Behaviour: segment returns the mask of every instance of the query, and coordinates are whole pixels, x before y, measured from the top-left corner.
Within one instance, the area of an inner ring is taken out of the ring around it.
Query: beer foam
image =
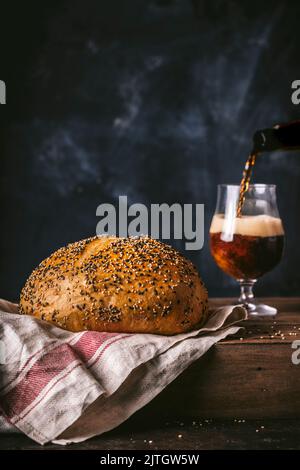
[[[266,237],[283,235],[284,233],[283,227],[281,219],[267,215],[248,216],[236,217],[232,219],[227,219],[221,214],[217,214],[213,217],[210,229],[210,233],[222,233],[225,239],[230,239],[234,233],[235,234],[250,236]]]

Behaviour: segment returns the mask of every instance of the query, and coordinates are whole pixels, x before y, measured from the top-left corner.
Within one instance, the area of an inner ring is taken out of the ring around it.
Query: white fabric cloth
[[[193,362],[199,358],[213,345],[220,340],[238,331],[237,322],[246,318],[246,313],[243,308],[230,306],[216,309],[212,312],[203,328],[188,333],[171,336],[165,336],[146,334],[120,334],[90,331],[71,333],[32,317],[17,314],[17,305],[4,301],[0,301],[0,431],[19,430],[40,444],[51,442],[62,444],[81,441],[113,429],[149,402]]]

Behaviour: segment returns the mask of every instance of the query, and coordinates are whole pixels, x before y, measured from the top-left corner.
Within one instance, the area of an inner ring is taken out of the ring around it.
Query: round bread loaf
[[[21,293],[20,302],[20,313],[32,315],[70,331],[92,330],[109,332],[148,333],[169,335],[185,332],[201,325],[207,316],[207,292],[193,264],[173,248],[156,240],[147,237],[135,238],[95,237],[67,245],[55,252],[38,266],[29,277]]]

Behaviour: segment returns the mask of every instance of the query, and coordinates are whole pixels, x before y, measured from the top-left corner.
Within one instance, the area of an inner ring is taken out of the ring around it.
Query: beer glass
[[[238,281],[241,291],[238,303],[243,305],[248,310],[248,316],[256,316],[275,315],[278,311],[270,306],[257,303],[253,294],[253,287],[257,279],[274,268],[280,261],[282,254],[284,242],[284,231],[277,207],[276,196],[276,185],[254,184],[249,186],[243,203],[241,215],[237,218],[240,185],[219,185],[218,188],[216,209],[210,226],[210,247],[212,255],[218,266],[226,273]]]

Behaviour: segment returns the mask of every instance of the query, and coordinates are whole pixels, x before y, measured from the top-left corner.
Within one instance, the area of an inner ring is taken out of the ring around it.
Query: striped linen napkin
[[[192,363],[204,354],[212,345],[229,335],[236,333],[241,328],[235,324],[246,318],[246,311],[240,306],[227,306],[212,311],[207,322],[203,328],[188,333],[171,336],[165,336],[146,334],[123,334],[89,331],[71,333],[29,316],[18,315],[18,306],[9,302],[0,300],[0,432],[22,432],[40,444],[51,442],[62,444],[79,442],[113,429],[149,402]]]

